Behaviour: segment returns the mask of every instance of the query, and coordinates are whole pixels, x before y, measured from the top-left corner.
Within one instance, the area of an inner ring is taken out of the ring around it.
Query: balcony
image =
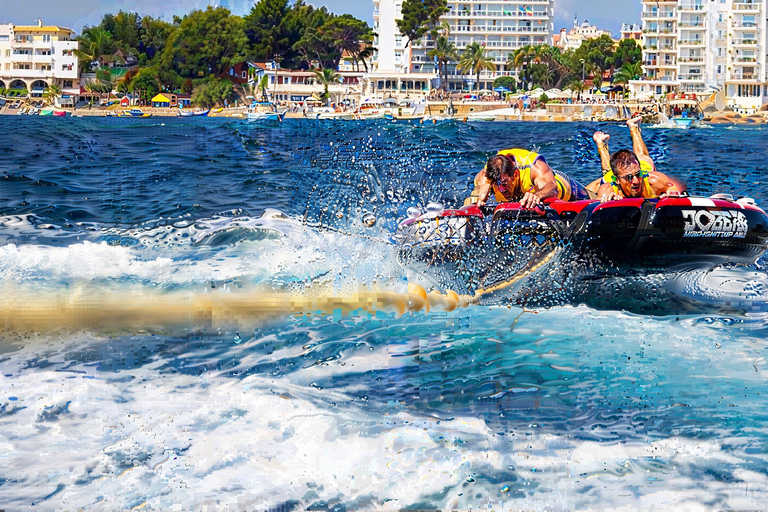
[[[660,61],[658,65],[658,67],[665,68],[675,68],[678,66],[677,65],[674,61],[670,60],[666,60],[664,61]]]
[[[549,17],[549,13],[546,11],[534,11],[530,14],[514,10],[514,8],[510,6],[510,10],[494,10],[490,11],[486,10],[452,10],[445,14],[444,17],[451,18],[477,18],[500,17],[511,19],[532,19],[545,18]]]
[[[704,9],[704,5],[702,4],[681,4],[678,8],[680,12],[692,12],[703,11]]]
[[[676,47],[673,45],[664,45],[659,47],[658,51],[661,53],[673,53],[677,51]]]
[[[734,2],[733,7],[734,11],[748,11],[759,12],[761,7],[760,2]]]
[[[758,75],[754,73],[732,73],[731,75],[731,79],[734,80],[756,80],[758,79]]]
[[[641,12],[641,19],[667,19],[676,18],[676,11],[650,11],[646,12]]]
[[[696,39],[684,40],[682,39],[678,41],[678,45],[682,47],[683,46],[698,46],[702,44],[702,40]]]
[[[679,80],[692,81],[703,81],[704,79],[704,74],[702,73],[688,73],[686,74],[679,74],[678,77]]]
[[[13,53],[10,58],[11,62],[26,63],[32,62],[32,55],[30,54],[19,54]]]
[[[704,23],[705,22],[701,21],[699,22],[680,22],[679,21],[678,26],[684,29],[691,30],[704,30]]]
[[[757,40],[753,39],[734,39],[732,42],[733,45],[740,46],[756,46],[757,44]]]
[[[694,56],[684,56],[678,58],[678,62],[681,63],[700,63],[704,61],[704,57]]]
[[[757,57],[752,56],[750,57],[746,56],[748,57],[742,57],[734,58],[732,62],[736,64],[737,65],[754,65],[758,64],[758,60]]]
[[[755,22],[748,21],[744,22],[734,22],[732,23],[732,27],[739,30],[744,29],[753,29],[757,27],[757,23]]]

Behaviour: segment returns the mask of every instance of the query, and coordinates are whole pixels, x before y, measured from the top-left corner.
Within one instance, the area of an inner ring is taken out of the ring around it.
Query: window
[[[723,14],[721,14],[723,13],[719,14],[718,18],[718,22],[722,23],[724,21],[723,18]]]
[[[397,47],[401,47],[402,45],[402,36],[400,35],[396,35],[395,38],[395,46]]]
[[[245,71],[242,71],[242,77],[243,79],[247,78],[247,71],[243,70]]]
[[[721,74],[722,72],[722,65],[717,65],[717,74]]]
[[[0,35],[0,42],[5,41],[9,41],[9,36],[7,35]]]
[[[63,83],[65,88],[69,88],[72,87],[72,81],[70,80],[65,80]]]
[[[51,42],[51,35],[49,34],[45,34],[41,37],[43,38],[43,42],[47,42],[47,43]]]

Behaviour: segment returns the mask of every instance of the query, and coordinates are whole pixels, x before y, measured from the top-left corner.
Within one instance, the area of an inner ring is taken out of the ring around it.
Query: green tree
[[[43,95],[43,99],[49,103],[53,103],[57,97],[61,96],[62,92],[61,87],[54,83],[50,85],[44,90]]]
[[[610,69],[613,61],[613,41],[608,35],[601,35],[599,38],[587,39],[574,51],[573,58],[573,62],[580,62],[581,58],[585,61],[586,67],[591,73],[602,76],[604,72]]]
[[[155,56],[162,52],[170,35],[174,28],[174,26],[162,20],[153,18],[150,16],[144,16],[141,20],[140,38],[139,47],[146,60],[153,60]]]
[[[332,69],[324,68],[325,69],[315,70],[314,72],[317,79],[324,87],[323,98],[327,104],[329,97],[329,85],[337,81],[340,75]]]
[[[225,79],[213,78],[200,83],[195,89],[192,95],[192,101],[197,105],[205,108],[209,108],[218,105],[223,105],[225,101],[229,101],[233,100],[235,96],[235,92],[233,83]]]
[[[258,88],[261,92],[263,102],[264,101],[268,101],[268,77],[265,73],[265,76],[264,74],[259,82],[258,87]]]
[[[94,62],[102,55],[112,54],[115,50],[115,46],[110,33],[99,27],[86,27],[77,39],[78,43],[78,49],[74,50],[74,54],[78,57],[81,70],[85,72],[90,71]]]
[[[242,18],[230,15],[228,9],[208,7],[205,11],[196,10],[184,17],[177,28],[170,35],[165,50],[161,56],[159,70],[163,72],[175,74],[182,78],[219,76],[235,64],[244,61],[247,42]],[[177,80],[172,85],[178,88],[183,81]],[[168,83],[169,76],[161,77],[164,83]]]
[[[320,31],[321,37],[326,40],[329,44],[335,48],[340,57],[345,50],[356,61],[361,49],[361,44],[370,44],[373,40],[373,35],[371,30],[367,23],[356,18],[349,14],[333,17],[321,26]]]
[[[429,31],[433,31],[435,36],[437,32],[436,28],[440,21],[440,17],[449,11],[447,0],[405,0],[401,6],[402,18],[396,21],[400,33],[407,37],[406,47],[413,41],[419,39]]]
[[[294,15],[296,19],[296,23],[302,25],[302,36],[293,44],[292,49],[296,54],[301,68],[310,69],[316,65],[322,68],[331,67],[339,60],[340,54],[337,49],[327,37],[323,37],[322,27],[332,19],[333,15],[324,7],[316,9],[308,5],[302,5]]]
[[[449,62],[456,61],[459,59],[458,53],[455,46],[446,36],[440,35],[435,42],[435,47],[427,52],[428,57],[436,60],[438,65],[438,71],[443,78],[441,81],[441,88],[445,89],[447,81],[447,66]]]
[[[640,78],[643,72],[640,62],[633,63],[625,63],[620,70],[615,73],[613,79],[613,84],[627,84],[631,80],[636,80]]]
[[[485,47],[475,42],[467,46],[461,57],[457,67],[458,70],[466,74],[474,73],[477,77],[477,87],[480,88],[480,73],[485,70],[491,71],[495,71],[496,67],[495,63],[485,56]]]
[[[277,55],[282,56],[292,47],[292,43],[287,25],[289,9],[287,0],[259,0],[244,19],[244,27],[253,52],[257,58],[264,60],[271,60]]]
[[[126,12],[121,10],[115,15],[105,13],[99,27],[108,32],[111,36],[117,48],[127,51],[137,52],[139,46],[140,38],[141,19],[137,13]]]
[[[510,76],[500,76],[495,79],[493,83],[493,88],[504,87],[508,89],[513,93],[516,89],[516,81],[514,77]]]
[[[367,60],[373,56],[375,49],[372,45],[366,44],[359,52],[356,59],[358,63],[362,63],[366,74],[368,71]],[[359,64],[358,69],[359,71]]]
[[[148,67],[146,68],[141,68],[132,79],[129,85],[129,90],[132,92],[137,94],[142,101],[147,102],[156,94],[158,93],[160,89],[157,77],[157,69],[154,67]]]
[[[624,39],[620,41],[618,46],[611,59],[611,64],[614,69],[620,69],[626,64],[640,63],[642,59],[642,50],[641,48],[634,39]]]

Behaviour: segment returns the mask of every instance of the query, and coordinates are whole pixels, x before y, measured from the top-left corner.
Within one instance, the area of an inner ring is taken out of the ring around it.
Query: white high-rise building
[[[448,90],[466,89],[472,83],[472,89],[491,89],[493,81],[497,76],[515,74],[513,70],[505,70],[509,54],[515,50],[526,45],[552,44],[553,26],[553,0],[448,0],[449,12],[441,17],[441,21],[447,21],[449,26],[448,37],[460,53],[471,43],[476,42],[486,47],[486,56],[492,59],[498,68],[495,72],[485,71],[481,73],[479,86],[475,83],[477,75],[464,75],[456,70],[456,62],[448,64]],[[379,85],[379,89],[404,91],[411,85],[418,90],[417,81],[426,89],[430,79],[437,78],[437,66],[427,54],[434,47],[435,41],[432,35],[428,34],[406,47],[407,38],[401,35],[397,27],[396,20],[401,19],[402,0],[373,0],[374,32],[378,35],[374,45],[378,50],[374,60],[374,71],[369,78],[373,86]],[[438,28],[438,32],[442,33],[444,29]]]
[[[62,97],[57,99],[57,104],[64,98],[64,104],[73,104],[75,96],[80,94],[79,81],[78,59],[74,52],[78,47],[74,32],[70,29],[53,26],[45,26],[40,19],[37,26],[25,26],[9,24],[0,25],[0,88],[11,89],[26,89],[32,97],[40,97],[48,86],[56,84],[62,89]]]
[[[724,87],[730,105],[741,108],[759,107],[768,100],[768,40],[766,0],[642,0],[643,7],[641,16],[643,24],[643,79],[631,82],[632,91],[640,95],[651,93],[657,96],[673,92],[707,94]]]

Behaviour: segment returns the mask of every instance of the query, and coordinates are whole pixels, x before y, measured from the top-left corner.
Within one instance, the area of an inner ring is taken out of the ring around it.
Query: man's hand
[[[607,193],[603,194],[600,198],[600,203],[605,203],[610,201],[624,199],[621,195],[611,192],[612,193]]]
[[[526,192],[520,201],[521,207],[525,209],[532,209],[541,204],[541,199],[535,194],[530,192]]]
[[[610,135],[601,131],[596,131],[593,135],[593,139],[597,144],[606,143],[610,139]]]
[[[642,125],[642,116],[637,116],[627,120],[626,123],[629,128],[638,128],[639,130],[641,123]]]

